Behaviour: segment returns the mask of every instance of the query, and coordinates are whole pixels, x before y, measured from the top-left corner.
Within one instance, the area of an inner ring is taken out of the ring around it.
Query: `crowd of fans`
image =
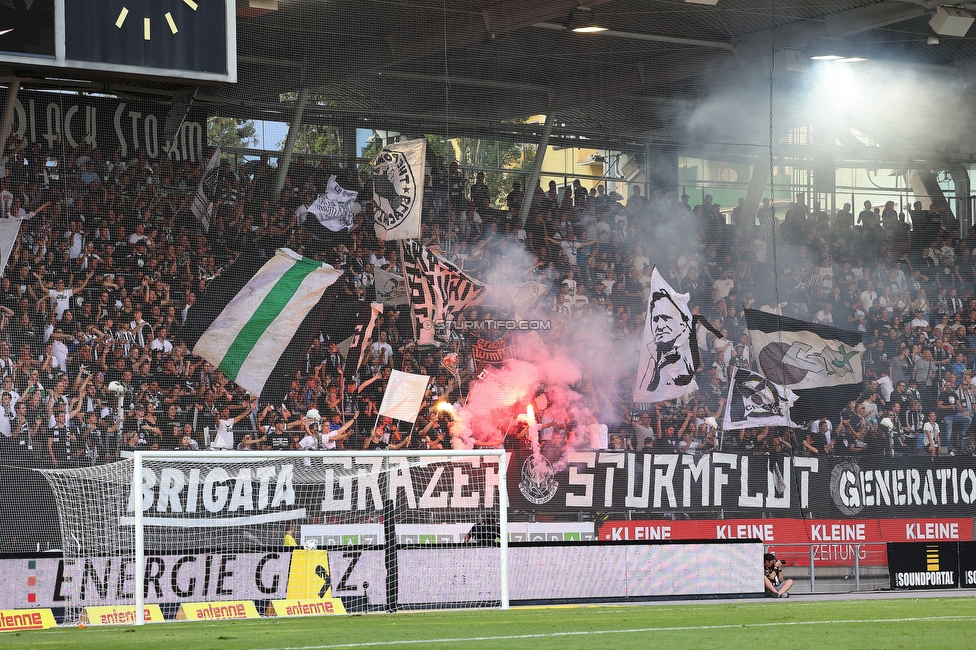
[[[480,173],[467,179],[456,163],[430,165],[424,198],[423,244],[484,282],[512,281],[514,251],[533,262],[517,274],[551,288],[520,316],[551,320],[553,328],[540,334],[546,347],[576,350],[584,332],[599,331],[616,342],[604,363],[621,368],[614,387],[597,387],[585,376],[576,387],[609,432],[582,445],[699,454],[718,448],[756,454],[928,454],[969,452],[968,431],[976,401],[972,383],[976,348],[973,237],[962,238],[945,205],[897,213],[894,203],[828,215],[800,195],[779,214],[767,198],[756,214],[724,210],[706,194],[697,206],[671,192],[644,193],[635,185],[626,199],[602,186],[537,187],[524,226],[520,217],[526,197],[519,183],[496,201]],[[42,152],[11,137],[0,173],[1,216],[23,222],[0,285],[0,438],[8,462],[55,468],[111,462],[137,449],[309,449],[444,448],[450,446],[449,417],[437,404],[462,401],[478,369],[472,358],[472,339],[462,331],[444,333],[441,347],[417,345],[406,306],[380,315],[361,368],[346,368],[336,340],[321,336],[281,404],[258,402],[186,348],[180,329],[207,287],[241,253],[266,257],[282,245],[345,269],[341,287],[348,300],[368,303],[376,297],[375,269],[402,273],[396,246],[379,241],[372,230],[371,180],[355,162],[293,160],[280,199],[273,194],[276,171],[265,158],[234,167],[225,159],[218,168],[210,232],[204,231],[189,205],[205,165],[147,159],[142,149],[131,159],[83,147],[63,157],[53,179]],[[743,308],[755,308],[862,332],[868,349],[864,357],[865,393],[842,411],[801,427],[720,431],[729,367],[751,365]],[[651,405],[629,405],[636,347],[643,329],[651,270],[655,265],[725,337],[700,336],[699,391],[683,399]],[[363,209],[349,233],[323,239],[310,225],[307,208],[334,174],[345,189],[359,190]],[[427,405],[412,431],[376,414],[392,369],[431,375]],[[595,388],[622,396],[616,413],[600,410]],[[543,446],[567,443],[554,422]],[[484,306],[468,315],[474,320],[506,312]],[[513,430],[510,444],[524,444]]]

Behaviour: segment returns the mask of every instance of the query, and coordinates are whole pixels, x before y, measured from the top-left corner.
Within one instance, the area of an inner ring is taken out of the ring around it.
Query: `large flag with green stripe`
[[[209,285],[202,301],[191,310],[184,331],[186,341],[195,354],[209,361],[226,376],[251,393],[271,403],[279,403],[288,391],[291,375],[303,360],[327,313],[336,291],[326,292],[343,273],[326,264],[303,257],[283,247],[270,259],[263,262],[243,256]]]

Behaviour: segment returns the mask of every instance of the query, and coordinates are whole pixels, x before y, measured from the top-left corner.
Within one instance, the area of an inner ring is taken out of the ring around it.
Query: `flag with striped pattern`
[[[327,291],[343,273],[326,264],[305,258],[284,247],[263,263],[247,256],[240,258],[208,286],[205,296],[190,312],[184,331],[186,341],[195,354],[209,361],[226,376],[252,394],[272,403],[279,403],[287,393],[290,377],[305,357],[327,314],[337,291]]]

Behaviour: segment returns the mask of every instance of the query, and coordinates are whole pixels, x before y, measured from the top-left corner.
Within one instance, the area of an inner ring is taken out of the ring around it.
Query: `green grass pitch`
[[[960,648],[976,646],[976,600],[968,598],[835,601],[805,601],[795,598],[775,601],[744,601],[736,604],[694,603],[683,605],[569,607],[422,613],[190,623],[170,623],[131,627],[59,628],[45,631],[0,634],[0,648],[37,649],[91,648],[98,650],[148,650],[156,647],[171,650],[215,650],[369,648],[529,648],[533,650],[579,648],[610,650],[634,648],[816,648],[872,648],[916,650],[920,648]]]

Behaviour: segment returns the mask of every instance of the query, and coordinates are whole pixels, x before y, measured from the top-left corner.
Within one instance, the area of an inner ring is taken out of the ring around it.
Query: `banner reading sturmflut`
[[[798,396],[790,390],[777,385],[760,375],[738,367],[732,367],[723,428],[727,430],[769,426],[787,426],[789,422],[789,409]]]
[[[421,238],[421,217],[425,171],[426,139],[418,139],[386,146],[372,161],[375,211],[375,231],[379,240],[396,240]]]
[[[252,260],[240,259],[209,285],[200,310],[193,309],[185,327],[186,338],[194,353],[209,361],[228,377],[251,393],[273,403],[283,399],[288,387],[286,379],[305,355],[327,312],[332,296],[323,301],[323,294],[343,274],[329,265],[305,258],[288,249],[280,249],[258,269]]]
[[[799,397],[791,410],[791,419],[798,423],[821,417],[836,417],[847,402],[860,394],[862,378],[862,355],[865,350],[860,333],[803,321],[748,308],[745,313],[753,355],[760,373],[778,385],[794,390]]]

